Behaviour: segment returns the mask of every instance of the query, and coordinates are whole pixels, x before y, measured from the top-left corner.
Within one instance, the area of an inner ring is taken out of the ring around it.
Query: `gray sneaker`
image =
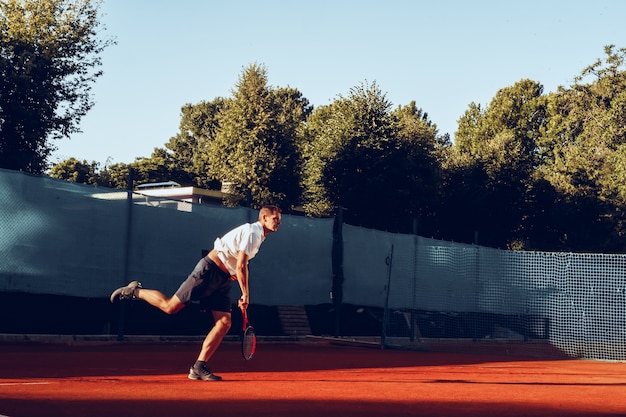
[[[121,287],[117,289],[111,294],[110,299],[111,303],[115,302],[116,300],[120,300],[136,298],[138,289],[142,288],[141,282],[136,281],[131,281],[127,286]]]
[[[189,373],[188,378],[193,380],[214,381],[221,381],[223,378],[214,374],[209,370],[205,367],[198,369],[196,367],[192,366]]]

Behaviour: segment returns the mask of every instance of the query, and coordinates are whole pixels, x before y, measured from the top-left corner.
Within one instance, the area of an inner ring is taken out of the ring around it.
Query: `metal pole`
[[[341,316],[340,318],[343,294],[343,242],[342,235],[343,211],[341,207],[338,210],[334,225],[333,232],[332,262],[333,280],[331,295],[333,306],[335,310],[335,337],[339,337],[340,333]]]
[[[393,252],[394,247],[392,243],[391,247],[390,252],[386,259],[387,269],[387,281],[385,298],[383,314],[383,321],[381,335],[381,347],[383,350],[386,344],[387,328],[390,318],[389,311],[389,300],[392,268]]]
[[[127,209],[124,249],[123,278],[123,282],[125,285],[128,281],[130,256],[131,245],[132,217],[133,193],[133,182],[134,172],[132,168],[129,168],[127,186]],[[119,303],[119,320],[117,340],[121,342],[124,338],[125,322],[126,313],[125,308],[126,303]]]

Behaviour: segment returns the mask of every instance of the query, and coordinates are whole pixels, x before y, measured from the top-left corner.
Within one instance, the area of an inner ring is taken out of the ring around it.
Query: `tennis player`
[[[212,373],[206,365],[221,343],[231,326],[231,281],[237,280],[242,294],[238,302],[239,309],[246,309],[249,304],[249,282],[248,263],[257,253],[266,235],[277,231],[281,223],[281,210],[275,206],[263,206],[259,212],[258,221],[241,225],[215,240],[213,249],[199,261],[195,268],[171,298],[156,290],[143,288],[140,282],[132,281],[127,286],[119,288],[111,294],[111,301],[139,298],[169,314],[175,314],[192,301],[200,301],[201,306],[212,312],[215,323],[205,338],[196,362],[190,369],[188,378],[193,380],[218,381],[223,378]]]

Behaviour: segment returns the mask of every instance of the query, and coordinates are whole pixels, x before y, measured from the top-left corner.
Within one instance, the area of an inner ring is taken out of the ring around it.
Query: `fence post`
[[[335,337],[340,337],[341,309],[343,294],[343,237],[342,239],[343,211],[341,207],[338,210],[333,227],[332,260],[332,265],[333,279],[331,295],[333,306],[335,310]]]
[[[131,243],[132,221],[133,191],[133,187],[134,173],[133,168],[129,168],[127,186],[127,209],[126,224],[124,248],[123,277],[124,286],[128,281]],[[125,308],[126,303],[119,303],[119,319],[117,340],[121,342],[124,338],[125,322],[126,313]]]
[[[393,252],[394,247],[392,243],[389,255],[387,256],[385,261],[387,266],[387,279],[383,312],[383,322],[381,334],[381,348],[386,347],[387,329],[390,320],[389,307],[389,302],[391,279],[392,270]]]

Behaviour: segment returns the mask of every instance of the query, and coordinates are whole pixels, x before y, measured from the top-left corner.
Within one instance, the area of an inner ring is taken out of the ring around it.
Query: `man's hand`
[[[249,298],[246,294],[245,296],[241,295],[243,296],[238,300],[238,307],[243,310],[246,310],[249,304]]]

